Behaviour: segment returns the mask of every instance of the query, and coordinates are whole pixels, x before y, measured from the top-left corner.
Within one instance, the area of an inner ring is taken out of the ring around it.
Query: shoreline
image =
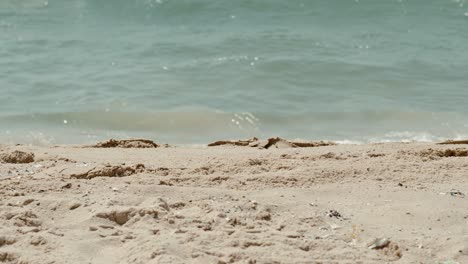
[[[230,139],[232,140],[249,138],[257,135],[253,134],[236,137],[237,136],[220,137],[213,135],[209,136],[202,134],[197,137],[192,134],[186,136],[177,133],[170,137],[163,135],[157,137],[146,133],[139,133],[123,134],[102,132],[99,136],[95,135],[84,137],[84,134],[68,134],[72,131],[64,131],[58,135],[39,132],[33,133],[26,135],[20,134],[7,130],[8,131],[0,136],[0,145],[14,145],[18,144],[42,147],[62,146],[83,145],[104,141],[110,138],[140,138],[149,139],[159,143],[165,143],[179,147],[200,147],[205,146],[214,141]],[[358,136],[354,135],[342,136],[316,136],[312,137],[306,136],[289,136],[282,137],[290,140],[307,142],[324,141],[333,142],[346,145],[350,144],[355,145],[375,144],[386,143],[437,143],[449,140],[464,140],[468,139],[468,135],[461,133],[457,133],[453,135],[448,134],[443,136],[441,135],[422,132],[389,132],[384,134],[374,135],[366,135]],[[263,134],[260,138],[265,139],[277,136],[276,134],[268,135]],[[219,134],[224,134],[220,131]]]
[[[177,147],[136,148],[131,141],[132,147],[97,148],[83,145],[49,147],[0,145],[0,261],[8,263],[270,263],[380,263],[385,262],[408,263],[468,263],[468,213],[466,209],[468,186],[466,170],[468,166],[468,144],[442,145],[431,143],[384,143],[353,145],[343,144],[302,148],[279,144],[282,148],[266,148],[225,145],[199,148]]]

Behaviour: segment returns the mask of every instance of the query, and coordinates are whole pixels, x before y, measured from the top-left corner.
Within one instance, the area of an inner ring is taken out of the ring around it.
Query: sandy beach
[[[211,147],[178,147],[153,144],[149,141],[100,144],[95,146],[56,146],[46,147],[1,145],[0,153],[0,263],[380,263],[468,263],[468,168],[468,145],[438,145],[434,143],[395,143],[356,145],[333,145],[321,144],[302,146],[278,142],[269,146],[247,142],[240,144],[215,144]]]

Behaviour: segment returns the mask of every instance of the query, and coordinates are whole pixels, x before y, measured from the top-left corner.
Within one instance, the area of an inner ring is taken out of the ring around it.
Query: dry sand
[[[416,143],[401,143],[323,146],[310,148],[263,149],[225,145],[203,148],[162,147],[141,149],[138,144],[125,142],[125,148],[119,148],[119,144],[103,144],[109,148],[97,148],[78,146],[38,147],[24,146],[0,146],[0,263],[391,263],[468,263],[468,198],[462,195],[468,193],[468,145],[443,145]]]

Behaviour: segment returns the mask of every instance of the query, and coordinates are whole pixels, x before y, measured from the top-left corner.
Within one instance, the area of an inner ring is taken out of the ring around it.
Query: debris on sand
[[[465,198],[465,194],[458,190],[452,189],[449,193],[451,196],[461,198]]]
[[[402,255],[400,248],[397,244],[391,241],[387,238],[377,238],[367,245],[369,249],[378,250],[385,255],[395,260],[399,259],[403,256]]]
[[[30,163],[34,162],[34,153],[29,152],[25,152],[16,150],[8,154],[3,154],[0,156],[0,160],[6,163],[11,163],[15,164],[22,163]]]
[[[74,210],[80,207],[81,205],[81,203],[72,203],[74,204],[70,205],[69,209],[72,210]]]
[[[423,157],[467,157],[468,155],[468,150],[460,148],[456,148],[458,149],[450,149],[440,150],[428,149],[420,152],[420,156]]]
[[[438,143],[438,144],[442,145],[457,144],[468,144],[468,140],[450,140],[446,141]]]
[[[157,148],[161,146],[157,144],[150,140],[142,139],[138,139],[120,140],[110,139],[110,140],[103,142],[98,143],[90,147],[99,148]]]
[[[325,214],[329,217],[332,218],[340,219],[344,219],[343,217],[338,211],[334,210],[330,210]]]
[[[242,146],[256,147],[264,149],[277,148],[279,149],[284,148],[297,148],[318,147],[336,145],[336,143],[332,142],[318,141],[320,142],[312,142],[290,141],[286,140],[282,138],[277,137],[273,138],[269,138],[268,140],[260,140],[254,137],[255,138],[245,140],[229,141],[219,141],[212,143],[208,144],[208,146],[219,146],[223,145]]]
[[[253,143],[258,142],[259,140],[258,138],[254,137],[255,138],[245,140],[227,141],[218,141],[208,144],[208,146],[218,146],[224,145],[243,146],[248,146]]]
[[[268,143],[264,146],[262,146],[266,149],[273,148],[298,148],[319,147],[336,145],[336,143],[332,142],[326,142],[322,141],[316,142],[310,142],[292,141],[288,141],[284,139],[277,137],[276,138],[272,138],[268,139]]]
[[[106,165],[105,167],[98,168],[94,168],[85,172],[72,174],[70,176],[71,178],[84,179],[91,179],[97,177],[123,177],[132,175],[138,173],[145,171],[145,166],[142,164],[138,164],[133,166],[126,166],[118,165],[114,166],[110,165]]]
[[[60,188],[63,189],[70,189],[72,187],[72,183],[68,183],[64,185]]]
[[[386,247],[390,244],[390,240],[386,238],[378,238],[368,244],[368,248],[371,249],[381,249]]]

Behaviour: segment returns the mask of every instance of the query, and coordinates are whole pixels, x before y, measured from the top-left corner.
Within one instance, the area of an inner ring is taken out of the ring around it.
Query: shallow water
[[[222,138],[282,136],[287,138],[324,139],[349,142],[399,141],[404,140],[433,141],[448,138],[468,137],[468,51],[468,0],[360,1],[325,0],[309,1],[250,0],[226,1],[204,0],[67,0],[36,1],[32,0],[8,0],[0,2],[0,142],[46,144],[89,142],[111,137],[144,137],[167,143],[196,144]]]

